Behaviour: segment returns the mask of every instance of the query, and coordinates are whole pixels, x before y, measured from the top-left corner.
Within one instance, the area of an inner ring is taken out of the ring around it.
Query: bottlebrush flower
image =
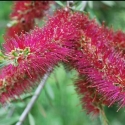
[[[78,30],[77,35],[74,33],[77,36],[73,36],[76,38],[71,40],[64,43],[62,44],[73,51],[70,52],[72,56],[69,60],[68,66],[70,65],[71,67],[76,69],[79,73],[79,76],[86,76],[89,84],[87,85],[86,83],[86,88],[91,88],[96,95],[98,95],[98,100],[97,104],[102,104],[110,106],[111,105],[117,102],[120,106],[120,108],[124,106],[125,104],[124,80],[125,76],[124,74],[125,70],[124,63],[124,56],[122,56],[121,52],[117,51],[115,47],[110,44],[114,42],[113,39],[115,37],[109,36],[112,35],[112,31],[111,31],[103,26],[99,26],[95,21],[96,20],[90,20],[86,14],[78,12],[69,12],[69,11],[62,13],[64,17],[64,13],[67,20],[67,15],[68,15],[70,23]],[[71,31],[66,32],[66,35],[67,34],[74,30],[69,30]],[[87,90],[89,94],[90,89],[85,89]],[[99,106],[94,109],[99,109]],[[60,17],[62,16],[60,13]]]
[[[111,40],[113,40],[112,37],[107,36],[109,35],[105,28],[98,25],[94,20],[89,20],[83,13],[82,15],[83,19],[85,19],[84,23],[81,23],[81,28],[83,32],[83,37],[81,43],[81,47],[79,48],[83,54],[81,54],[81,57],[75,60],[72,60],[75,62],[73,62],[76,68],[79,72],[82,76],[82,74],[87,76],[90,78],[88,78],[91,83],[92,84],[88,87],[94,87],[97,91],[98,93],[102,95],[101,99],[105,99],[110,103],[109,106],[112,104],[116,103],[115,102],[119,103],[121,109],[125,104],[125,93],[124,89],[125,85],[124,86],[125,72],[125,67],[124,56],[119,52],[113,47],[110,46]],[[78,50],[77,51],[73,53],[76,54]],[[81,59],[82,57],[82,61]],[[81,65],[80,63],[81,61]]]
[[[14,3],[13,11],[11,15],[10,16],[10,17],[12,21],[8,24],[7,35],[7,36],[14,37],[15,33],[16,34],[20,35],[22,31],[24,33],[29,31],[29,30],[34,28],[35,24],[35,18],[38,18],[39,19],[44,17],[45,15],[45,11],[49,9],[50,5],[51,2],[49,1],[18,1]]]
[[[125,68],[124,57],[121,52],[117,50],[114,46],[111,46],[115,37],[114,36],[110,36],[113,32],[103,26],[99,26],[95,21],[96,20],[90,20],[87,15],[77,12],[72,12],[72,22],[74,22],[74,26],[77,27],[82,35],[83,36],[79,35],[80,39],[75,41],[69,42],[64,45],[68,47],[69,48],[73,48],[72,51],[72,58],[69,59],[68,67],[70,65],[71,67],[76,69],[79,73],[79,76],[86,76],[89,84],[86,84],[86,88],[93,88],[93,93],[95,93],[96,92],[100,101],[97,102],[97,103],[106,105],[110,106],[115,103],[117,102],[119,105],[119,109],[125,105],[125,93],[124,89],[125,85],[124,86],[125,72]],[[85,90],[89,93],[89,89]],[[81,94],[85,94],[84,92]]]
[[[1,67],[0,82],[0,102],[5,103],[9,98],[13,98],[17,95],[18,96],[22,93],[31,88],[38,83],[49,67],[52,67],[56,65],[61,61],[66,62],[68,61],[68,58],[71,58],[72,49],[67,47],[66,46],[65,44],[69,42],[73,42],[78,40],[79,38],[78,34],[80,34],[78,29],[74,24],[71,19],[72,17],[70,13],[66,11],[62,10],[63,11],[58,11],[53,17],[49,19],[46,25],[42,28],[38,28],[34,30],[29,34],[21,35],[22,36],[15,35],[15,37],[10,39],[5,39],[6,41],[4,45],[4,54],[7,58],[3,61],[5,61],[7,65],[5,65],[2,69]]]
[[[47,41],[46,36],[43,36],[42,31],[41,29],[37,29],[31,34],[25,35],[19,36],[21,37],[16,36],[15,39],[7,40],[5,44],[4,43],[5,50],[5,54],[7,58],[6,61],[8,65],[2,68],[1,71],[0,78],[1,82],[0,89],[1,94],[0,97],[0,101],[3,103],[7,101],[9,99],[7,98],[12,98],[16,95],[20,96],[19,95],[26,90],[29,89],[37,83],[35,82],[39,82],[39,81],[46,72],[49,67],[53,67],[57,62],[62,61],[65,57],[68,51],[66,48],[63,48],[58,45],[54,43],[49,43],[51,42]]]

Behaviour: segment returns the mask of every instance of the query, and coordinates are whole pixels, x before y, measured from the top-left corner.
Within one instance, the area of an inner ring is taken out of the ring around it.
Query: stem
[[[18,125],[22,125],[22,124],[25,119],[27,115],[30,111],[36,101],[42,90],[51,72],[52,68],[49,68],[48,71],[44,76],[42,80],[38,86],[35,92],[30,101],[24,110],[22,114],[19,119],[19,121],[15,124]]]
[[[108,120],[104,111],[104,110],[103,106],[100,106],[100,117],[101,125],[108,125]]]

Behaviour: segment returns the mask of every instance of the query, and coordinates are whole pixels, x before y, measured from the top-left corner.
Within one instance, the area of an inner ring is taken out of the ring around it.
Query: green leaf
[[[7,25],[8,27],[12,27],[14,25],[18,23],[18,21],[17,20],[14,20],[10,21]]]
[[[65,5],[60,1],[55,1],[57,4],[63,7],[65,7]]]
[[[54,93],[52,87],[48,84],[47,83],[45,88],[48,96],[53,100],[54,98]]]
[[[79,11],[83,11],[85,8],[87,4],[87,1],[82,1],[78,3],[76,3],[78,4],[74,6],[73,9]]]
[[[7,110],[3,109],[5,108],[0,108],[0,118],[7,115]]]
[[[79,4],[76,8],[76,10],[81,11],[81,9],[83,5],[81,4]]]
[[[21,95],[21,99],[24,100],[28,99],[26,98],[31,98],[32,97],[34,93],[32,92],[30,93],[28,93]]]
[[[93,6],[93,1],[88,1],[88,5],[92,10]]]
[[[21,102],[20,101],[13,103],[15,107],[22,108],[24,108],[26,106],[25,102]]]
[[[101,1],[102,3],[108,6],[114,6],[115,4],[115,2],[113,1]]]
[[[35,125],[35,120],[31,113],[29,113],[28,116],[29,121],[30,125]]]

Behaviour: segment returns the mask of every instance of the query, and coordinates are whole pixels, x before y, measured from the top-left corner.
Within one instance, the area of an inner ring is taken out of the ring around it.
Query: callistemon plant
[[[78,76],[75,81],[75,86],[82,103],[83,107],[87,110],[88,113],[93,113],[98,115],[102,109],[102,105],[110,106],[118,102],[119,109],[125,105],[125,61],[124,52],[125,34],[121,31],[115,31],[111,28],[109,28],[104,25],[100,25],[94,20],[90,20],[87,14],[80,12],[74,11],[68,8],[64,8],[55,12],[53,16],[49,18],[44,27],[40,28],[36,28],[29,33],[25,33],[34,28],[35,24],[35,18],[42,18],[44,14],[44,10],[47,10],[49,7],[49,2],[31,1],[24,2],[16,2],[15,6],[14,11],[11,15],[13,21],[16,23],[10,27],[7,32],[8,36],[5,37],[5,42],[3,45],[3,49],[0,54],[0,73],[0,102],[5,103],[11,99],[16,97],[29,90],[34,86],[36,86],[47,72],[50,67],[53,68],[58,65],[59,62],[61,62],[71,69],[75,69],[78,73]],[[24,21],[24,24],[20,24],[20,21]],[[25,34],[21,33],[23,29]],[[9,37],[14,36],[14,39]]]

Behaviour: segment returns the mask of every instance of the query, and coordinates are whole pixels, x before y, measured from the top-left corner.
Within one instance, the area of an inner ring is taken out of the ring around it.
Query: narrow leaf
[[[35,120],[31,113],[29,113],[28,116],[29,121],[30,125],[35,125]]]
[[[57,4],[63,7],[66,6],[60,1],[55,1]]]

